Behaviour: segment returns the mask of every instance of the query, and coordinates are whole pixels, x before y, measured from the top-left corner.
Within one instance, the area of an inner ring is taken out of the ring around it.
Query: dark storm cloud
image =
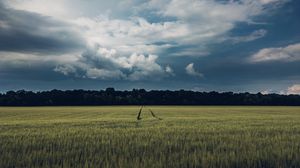
[[[53,19],[49,17],[44,16],[34,13],[8,8],[0,2],[0,51],[29,52],[49,53],[54,52],[64,52],[75,49],[81,46],[82,39],[76,34],[76,30],[69,25]]]

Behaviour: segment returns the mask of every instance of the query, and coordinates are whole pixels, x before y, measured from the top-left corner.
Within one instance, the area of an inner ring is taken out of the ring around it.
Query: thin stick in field
[[[161,118],[157,117],[151,109],[148,109],[153,117],[158,119],[161,120],[163,120]]]
[[[138,114],[137,119],[137,120],[141,120],[142,118],[141,119],[141,114],[143,107],[142,105],[141,107]]]

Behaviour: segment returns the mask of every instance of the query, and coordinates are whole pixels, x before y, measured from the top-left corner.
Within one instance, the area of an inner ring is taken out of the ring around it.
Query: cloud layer
[[[288,88],[287,93],[288,94],[300,94],[300,84],[295,84],[297,85],[294,85]]]
[[[249,35],[245,36],[233,37],[227,38],[227,40],[231,40],[234,43],[248,42],[256,40],[262,38],[267,35],[267,30],[261,29],[257,30],[256,30]]]
[[[126,0],[122,1],[116,0],[107,1],[101,0],[91,0],[87,1],[77,0],[0,0],[0,79],[0,83],[16,76],[26,78],[26,74],[22,75],[18,74],[22,70],[33,70],[41,78],[52,76],[60,80],[92,81],[102,83],[124,83],[134,86],[138,83],[140,87],[147,85],[155,84],[167,88],[171,85],[178,87],[195,87],[204,88],[209,87],[216,83],[226,83],[233,87],[232,83],[254,81],[270,76],[275,73],[273,62],[278,67],[285,67],[281,64],[289,64],[289,68],[278,75],[287,76],[292,79],[296,79],[294,70],[297,70],[297,64],[291,64],[299,60],[299,45],[296,31],[295,40],[283,39],[278,42],[270,42],[277,37],[276,32],[277,28],[274,23],[284,19],[271,18],[277,13],[281,13],[280,9],[291,0],[148,0]],[[276,39],[280,39],[291,32],[279,31],[283,34]],[[287,13],[281,14],[286,18],[292,10],[286,10]],[[244,62],[245,58],[255,52],[248,61]],[[277,46],[282,43],[283,47],[265,48],[271,46]],[[268,64],[256,64],[259,62],[268,62]],[[263,69],[264,73],[256,74]],[[263,66],[269,66],[267,71]],[[201,83],[196,79],[201,78]],[[205,86],[199,86],[204,82]]]
[[[69,60],[62,58],[58,59],[53,56],[54,72],[60,72],[65,75],[74,75],[78,77],[97,79],[119,79],[140,80],[147,79],[151,76],[155,78],[165,76],[169,73],[175,75],[170,65],[164,67],[158,63],[160,56],[165,55],[190,56],[202,56],[210,53],[205,46],[216,43],[225,38],[231,39],[235,42],[248,42],[262,37],[266,34],[266,30],[258,30],[247,36],[230,38],[226,37],[228,32],[235,28],[236,24],[240,22],[251,22],[254,17],[262,14],[269,9],[268,5],[278,2],[274,0],[270,1],[252,0],[232,1],[224,2],[213,0],[188,0],[184,1],[178,0],[165,0],[161,1],[153,0],[145,2],[129,1],[121,3],[128,7],[128,11],[122,13],[132,13],[126,18],[110,17],[109,12],[93,16],[89,13],[78,14],[73,10],[79,9],[79,5],[73,8],[69,0],[39,1],[34,0],[28,1],[4,1],[7,6],[1,5],[0,30],[0,50],[12,53],[23,52],[28,52],[28,62],[33,54],[43,62],[43,56],[53,52],[60,57],[74,57]],[[151,22],[142,15],[144,11],[157,18],[155,22]],[[189,74],[200,75],[193,71],[193,64],[189,68]],[[176,53],[166,52],[168,50],[178,48]],[[76,48],[77,51],[67,51]],[[54,11],[48,10],[53,6]],[[114,2],[118,7],[119,2]],[[26,58],[26,53],[21,56]]]
[[[76,34],[79,34],[70,24],[53,19],[39,14],[23,11],[16,10],[5,7],[0,1],[0,51],[28,52],[42,53],[46,54],[51,53],[55,53],[68,52],[76,49],[82,45],[82,38]]]
[[[278,61],[282,61],[286,62],[295,61],[299,61],[300,59],[300,43],[295,43],[297,44],[292,44],[285,47],[272,48],[268,48],[262,49],[251,57],[251,61],[254,62],[261,62]]]

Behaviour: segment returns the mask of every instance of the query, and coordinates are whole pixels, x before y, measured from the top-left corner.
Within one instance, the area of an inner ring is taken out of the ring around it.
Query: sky
[[[119,90],[130,90],[134,88],[139,88],[161,90],[175,90],[182,89],[198,91],[224,91],[260,93],[300,94],[300,1],[294,0],[144,0],[0,0],[0,92],[23,89],[35,91],[57,89],[104,89],[108,87],[113,87]]]

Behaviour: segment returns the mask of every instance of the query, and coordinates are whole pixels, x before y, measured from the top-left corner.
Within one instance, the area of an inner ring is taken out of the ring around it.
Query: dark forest
[[[3,94],[0,94],[0,106],[80,106],[84,105],[88,106],[105,105],[271,105],[280,106],[284,105],[289,106],[300,106],[300,95],[287,95],[271,94],[265,95],[260,93],[254,94],[249,93],[217,92],[199,92],[182,90],[172,91],[164,90],[166,91],[155,90],[147,91],[143,89],[134,89],[130,91],[117,91],[113,88],[108,88],[105,90],[94,91],[86,90],[68,90],[66,91],[56,90],[35,92],[22,90],[18,91],[9,91]]]

